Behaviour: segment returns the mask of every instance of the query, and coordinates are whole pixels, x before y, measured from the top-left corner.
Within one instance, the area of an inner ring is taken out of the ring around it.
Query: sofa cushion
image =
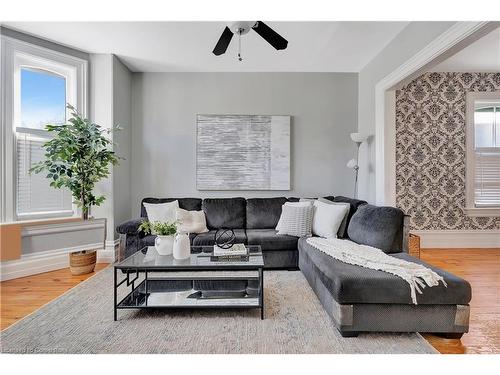
[[[214,239],[215,234],[218,230],[210,230],[209,232],[198,234],[194,238],[192,244],[194,246],[212,246],[215,244]],[[235,243],[247,243],[247,237],[244,229],[233,229],[235,234]]]
[[[348,227],[348,234],[350,239],[355,242],[377,248],[387,253],[394,253],[402,251],[402,243],[404,214],[400,209],[392,207],[380,207],[369,205],[364,205],[359,207],[352,217]]]
[[[246,206],[246,200],[243,198],[205,198],[202,203],[202,208],[205,213],[207,222],[208,229],[217,229],[222,228],[237,229],[241,229],[245,228]]]
[[[197,211],[201,210],[202,199],[197,198],[144,198],[141,203],[141,217],[148,217],[143,203],[152,203],[152,204],[172,202],[173,201],[178,200],[180,208],[190,211]]]
[[[282,205],[288,201],[285,197],[278,197],[274,198],[257,198],[247,199],[246,208],[246,229],[274,229],[276,226],[280,217],[282,209]]]
[[[298,243],[299,253],[299,266],[302,272],[313,272],[322,282],[339,304],[412,304],[410,288],[407,282],[397,276],[381,271],[374,270],[341,262],[318,250],[307,243],[305,238],[301,238]],[[451,304],[469,304],[471,297],[471,288],[468,282],[454,275],[428,264],[405,253],[390,254],[397,258],[424,265],[433,270],[444,278],[448,286],[446,287],[440,282],[438,286],[423,288],[423,294],[417,294],[418,304],[436,304],[440,305]]]
[[[274,229],[248,229],[246,232],[249,245],[260,245],[263,252],[268,251],[278,251],[297,250],[298,237],[286,235],[278,235]]]
[[[332,196],[323,197],[334,202],[338,202],[349,203],[350,207],[350,208],[345,225],[346,229],[349,225],[350,221],[352,217],[359,207],[367,204],[367,202],[363,200],[360,200],[346,197],[342,196],[338,196],[332,197]],[[347,230],[344,231],[344,236],[341,238],[348,238],[348,234]]]

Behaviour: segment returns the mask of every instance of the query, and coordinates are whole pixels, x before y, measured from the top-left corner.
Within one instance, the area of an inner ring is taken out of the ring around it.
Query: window
[[[500,215],[500,93],[469,93],[467,99],[467,164],[466,168],[467,188],[467,213],[474,216]]]
[[[30,174],[29,170],[37,162],[43,160],[44,152],[43,144],[50,140],[49,133],[44,130],[45,124],[63,124],[66,120],[66,78],[49,71],[20,66],[20,91],[15,93],[20,97],[20,126],[16,127],[17,176],[16,181],[16,217],[21,218],[27,217],[68,216],[73,215],[72,198],[69,189],[56,189],[50,186],[50,181],[42,174]]]
[[[50,182],[43,173],[30,175],[29,171],[35,162],[42,161],[46,150],[41,146],[50,139],[51,134],[44,129],[46,124],[60,124],[65,122],[67,118],[66,103],[70,103],[86,114],[86,79],[87,61],[10,38],[2,35],[2,88],[3,106],[2,123],[6,124],[5,131],[0,133],[5,162],[0,165],[0,174],[2,188],[0,218],[2,222],[9,221],[71,216],[77,214],[72,202],[71,192],[67,189],[56,189],[50,186]]]

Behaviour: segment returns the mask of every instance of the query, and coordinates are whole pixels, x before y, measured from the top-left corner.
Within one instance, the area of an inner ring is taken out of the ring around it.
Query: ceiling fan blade
[[[287,48],[288,41],[281,36],[262,21],[257,21],[255,26],[253,28],[257,33],[277,50],[282,50]]]
[[[218,56],[225,53],[233,36],[233,34],[230,29],[226,26],[214,49],[213,53]]]

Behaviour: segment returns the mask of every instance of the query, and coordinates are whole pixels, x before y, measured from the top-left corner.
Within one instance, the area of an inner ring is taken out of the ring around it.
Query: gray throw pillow
[[[312,236],[313,207],[312,205],[299,207],[295,206],[283,205],[279,228],[278,235],[289,235],[299,237],[308,236]]]

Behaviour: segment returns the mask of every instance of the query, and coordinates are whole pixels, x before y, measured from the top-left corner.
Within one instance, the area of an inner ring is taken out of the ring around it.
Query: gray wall
[[[96,186],[95,193],[107,197],[102,205],[92,207],[91,216],[107,218],[107,246],[112,247],[112,241],[118,237],[115,228],[118,224],[131,218],[130,174],[131,158],[131,133],[132,129],[131,114],[131,94],[132,74],[119,60],[116,56],[109,54],[91,54],[90,111],[92,121],[107,129],[111,129],[118,124],[123,127],[123,131],[114,131],[109,135],[115,144],[113,148],[117,155],[126,159],[120,161],[120,165],[113,167],[109,177],[99,182]]]
[[[352,171],[346,167],[346,162],[355,155],[355,148],[348,135],[356,130],[357,118],[357,75],[348,73],[133,73],[132,178],[132,213],[138,216],[140,199],[147,196],[160,197],[251,196],[313,196],[331,194],[352,195],[353,183]],[[250,191],[196,191],[196,114],[277,114],[293,116],[291,140],[291,191],[254,192]]]
[[[359,131],[367,135],[371,136],[366,144],[362,145],[360,152],[360,179],[359,196],[371,202],[375,202],[375,155],[375,87],[377,83],[414,55],[441,34],[452,26],[456,22],[412,22],[399,33],[370,63],[365,66],[359,74],[358,117]]]
[[[113,205],[115,226],[122,222],[130,219],[131,213],[131,180],[130,176],[131,164],[131,134],[132,130],[131,111],[131,101],[132,75],[128,68],[115,56],[113,56],[113,123],[122,127],[122,131],[116,131],[113,133],[114,149],[115,153],[124,159],[119,161],[121,163],[113,168]]]

